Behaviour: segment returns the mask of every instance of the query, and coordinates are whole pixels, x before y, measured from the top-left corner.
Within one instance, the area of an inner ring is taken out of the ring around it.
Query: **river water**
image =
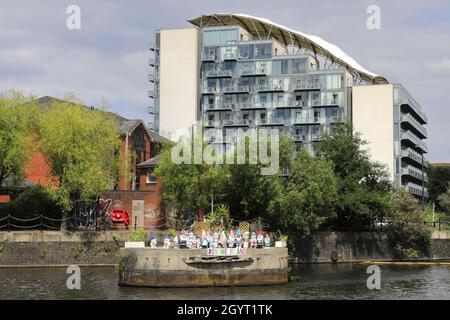
[[[368,290],[366,280],[370,275],[366,273],[367,265],[357,264],[302,264],[292,266],[291,274],[292,280],[287,284],[283,285],[256,287],[202,288],[139,288],[121,287],[117,286],[118,274],[118,269],[102,267],[81,268],[81,290],[67,290],[66,281],[69,275],[64,268],[44,268],[0,269],[0,299],[445,299],[450,300],[450,266],[438,265],[419,266],[415,265],[381,265],[381,290]]]

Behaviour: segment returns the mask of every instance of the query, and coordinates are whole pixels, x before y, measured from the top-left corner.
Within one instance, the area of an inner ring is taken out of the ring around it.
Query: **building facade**
[[[417,196],[428,196],[424,183],[427,178],[423,168],[426,163],[422,155],[428,151],[423,140],[427,138],[425,126],[427,120],[421,108],[400,84],[391,84],[383,77],[368,71],[337,47],[316,36],[311,36],[280,25],[266,19],[240,14],[213,14],[189,20],[196,28],[186,29],[158,30],[152,48],[155,54],[153,59],[154,73],[148,77],[153,79],[154,89],[151,96],[154,102],[155,130],[161,130],[163,135],[181,128],[186,128],[198,121],[202,122],[204,127],[210,129],[205,139],[211,143],[219,143],[226,148],[232,147],[236,140],[230,139],[236,130],[260,127],[275,128],[292,138],[296,145],[314,154],[317,142],[321,140],[324,133],[332,133],[335,125],[349,121],[368,143],[368,151],[374,161],[385,164],[395,187],[404,187]]]

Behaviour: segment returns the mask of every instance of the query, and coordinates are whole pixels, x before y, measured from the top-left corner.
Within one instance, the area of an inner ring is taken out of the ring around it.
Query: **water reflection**
[[[450,299],[450,267],[437,265],[427,266],[403,266],[381,265],[381,290],[369,290],[366,286],[367,277],[366,270],[367,265],[353,264],[310,264],[292,266],[292,281],[285,285],[257,287],[199,288],[141,288],[121,287],[117,286],[118,270],[114,268],[82,268],[82,290],[68,290],[66,286],[67,275],[64,268],[42,268],[0,269],[0,299],[7,299]]]

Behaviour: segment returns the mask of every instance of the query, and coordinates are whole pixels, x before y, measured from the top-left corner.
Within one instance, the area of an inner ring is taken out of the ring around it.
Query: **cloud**
[[[100,103],[104,97],[110,103],[111,109],[129,118],[142,118],[146,121],[151,120],[145,109],[152,102],[146,95],[151,86],[146,75],[152,71],[146,60],[152,55],[147,49],[148,42],[154,40],[154,29],[189,27],[188,19],[203,14],[218,12],[245,13],[270,19],[276,22],[309,34],[317,35],[337,45],[367,69],[384,76],[391,81],[402,83],[422,106],[429,119],[429,160],[434,161],[449,161],[450,153],[448,120],[450,116],[446,94],[450,85],[450,36],[449,1],[433,0],[425,2],[421,0],[399,1],[378,0],[348,1],[343,3],[331,0],[318,1],[312,0],[281,0],[277,2],[253,0],[246,1],[236,0],[222,1],[190,0],[119,1],[57,0],[40,1],[19,0],[0,2],[0,92],[12,86],[37,95],[51,95],[63,97],[66,92],[76,92],[85,103],[92,105]],[[82,29],[77,31],[66,29],[66,7],[72,4],[80,5],[82,17]],[[381,8],[381,30],[368,30],[366,26],[366,7],[373,4]],[[433,17],[440,18],[433,22]]]

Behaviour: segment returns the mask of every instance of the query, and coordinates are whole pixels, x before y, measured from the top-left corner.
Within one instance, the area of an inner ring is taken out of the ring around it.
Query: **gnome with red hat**
[[[263,232],[260,228],[260,230],[258,230],[258,234],[256,240],[257,249],[258,248],[263,248],[264,242]]]

